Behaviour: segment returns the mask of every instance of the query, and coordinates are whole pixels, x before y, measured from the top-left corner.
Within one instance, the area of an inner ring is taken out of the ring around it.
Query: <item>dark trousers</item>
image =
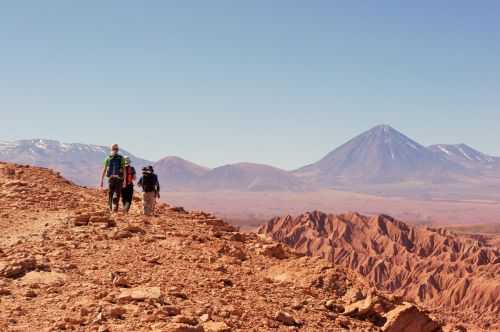
[[[111,210],[117,213],[120,200],[122,189],[123,181],[121,178],[115,177],[110,177],[109,180],[109,194],[108,201],[110,210]]]
[[[122,190],[122,200],[123,206],[125,211],[128,212],[131,206],[133,197],[134,189],[134,188],[133,184],[129,184],[124,188]]]

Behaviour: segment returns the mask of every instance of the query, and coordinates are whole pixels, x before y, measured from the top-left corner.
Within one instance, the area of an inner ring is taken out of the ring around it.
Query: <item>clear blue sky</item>
[[[465,142],[485,152],[500,155],[500,1],[216,1],[17,1],[2,1],[0,8],[0,140],[41,137],[73,142],[107,144],[117,141],[137,155],[152,159],[176,154],[209,167],[239,161],[255,161],[290,169],[315,161],[351,137],[377,124],[388,123],[423,144]]]

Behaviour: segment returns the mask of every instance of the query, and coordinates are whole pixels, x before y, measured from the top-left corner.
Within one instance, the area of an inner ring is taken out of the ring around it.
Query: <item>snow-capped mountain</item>
[[[465,144],[437,144],[429,147],[429,149],[440,155],[448,160],[458,163],[465,167],[469,168],[486,167],[492,167],[500,162],[500,158],[496,157],[490,156],[472,148]]]
[[[31,139],[29,140],[21,140],[9,142],[4,141],[0,142],[0,160],[5,161],[51,168],[58,170],[66,177],[78,184],[92,186],[98,185],[101,170],[103,166],[103,162],[109,152],[109,148],[104,146],[74,143],[63,143],[55,140],[39,139]],[[150,163],[150,162],[132,155],[123,149],[120,154],[129,156],[137,168]]]
[[[298,176],[323,186],[332,186],[338,184],[363,183],[387,183],[417,179],[422,180],[445,181],[455,174],[465,172],[462,166],[432,151],[387,125],[379,125],[363,133],[331,152],[318,162],[304,167],[294,172]]]

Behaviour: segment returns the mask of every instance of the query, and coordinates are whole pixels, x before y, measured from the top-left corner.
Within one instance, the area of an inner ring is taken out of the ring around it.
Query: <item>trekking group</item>
[[[109,185],[108,198],[109,209],[113,212],[118,212],[120,200],[122,200],[123,210],[126,214],[130,209],[133,201],[134,189],[134,183],[136,180],[136,173],[135,168],[131,165],[131,161],[129,157],[119,154],[119,147],[116,143],[111,146],[111,154],[105,159],[104,166],[101,176],[100,186],[102,190],[104,186],[104,178],[107,177]],[[137,183],[138,186],[142,188],[143,194],[143,200],[144,214],[148,216],[154,215],[156,200],[160,198],[160,184],[152,166],[147,166],[142,169],[142,175]]]

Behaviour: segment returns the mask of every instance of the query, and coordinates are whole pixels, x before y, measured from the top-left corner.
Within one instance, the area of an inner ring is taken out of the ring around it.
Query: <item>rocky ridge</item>
[[[377,291],[355,272],[332,264],[320,258],[306,257],[278,243],[252,233],[246,234],[212,215],[201,212],[188,212],[181,208],[160,204],[157,217],[145,218],[139,214],[140,204],[138,199],[130,215],[109,215],[105,209],[105,197],[102,192],[75,186],[56,173],[45,169],[0,163],[0,225],[3,229],[0,245],[0,331],[219,331],[436,331],[440,330],[440,322],[418,307],[389,294]]]
[[[368,217],[355,213],[336,215],[315,211],[295,217],[289,216],[274,218],[260,228],[259,232],[288,245],[301,253],[325,258],[337,266],[343,266],[354,270],[368,278],[372,286],[378,289],[392,292],[397,295],[426,307],[440,312],[451,321],[456,323],[467,322],[474,328],[486,331],[500,329],[500,249],[489,246],[479,238],[475,239],[458,236],[446,230],[413,227],[385,215]]]

